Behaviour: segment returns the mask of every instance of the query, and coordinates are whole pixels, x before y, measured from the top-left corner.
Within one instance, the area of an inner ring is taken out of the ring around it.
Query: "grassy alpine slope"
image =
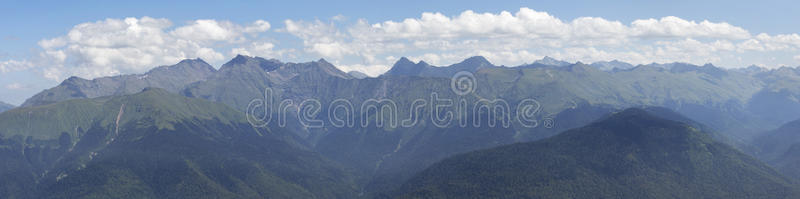
[[[353,173],[332,162],[289,141],[289,134],[254,128],[247,123],[243,114],[224,105],[177,95],[162,89],[151,88],[137,94],[105,98],[73,100],[37,107],[19,109],[0,115],[5,118],[38,118],[33,121],[59,121],[60,124],[26,129],[27,122],[3,132],[1,157],[9,163],[0,168],[0,176],[5,184],[1,193],[5,198],[134,198],[151,197],[242,198],[352,198],[358,191]],[[77,129],[77,136],[69,134]]]

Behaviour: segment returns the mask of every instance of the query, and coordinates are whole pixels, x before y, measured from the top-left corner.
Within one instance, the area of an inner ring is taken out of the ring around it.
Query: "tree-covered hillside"
[[[656,117],[641,109],[627,109],[584,127],[574,129],[544,140],[528,143],[521,143],[468,153],[445,159],[415,176],[395,193],[401,198],[605,198],[797,198],[798,189],[792,182],[761,162],[727,145],[712,140],[708,134],[688,124]]]

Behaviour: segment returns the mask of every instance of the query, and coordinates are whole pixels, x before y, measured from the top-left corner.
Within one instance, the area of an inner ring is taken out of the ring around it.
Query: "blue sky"
[[[111,75],[143,72],[158,65],[174,64],[178,59],[200,57],[217,67],[238,53],[298,62],[325,58],[345,70],[358,70],[374,75],[386,70],[397,58],[404,56],[440,65],[447,65],[472,55],[483,55],[498,64],[513,65],[532,62],[546,55],[569,61],[595,61],[617,59],[634,63],[667,62],[678,61],[699,64],[710,62],[723,67],[741,67],[753,64],[771,67],[800,65],[800,44],[796,37],[800,30],[800,13],[792,9],[800,6],[792,1],[508,1],[487,3],[483,1],[302,1],[261,2],[239,1],[148,1],[126,2],[90,1],[72,2],[52,1],[3,1],[0,10],[0,65],[0,101],[18,104],[39,91],[56,85],[65,78],[73,75],[88,78]],[[137,24],[153,34],[130,33],[131,27],[124,24]],[[163,39],[161,43],[147,43],[154,38]],[[113,41],[109,44],[97,41],[107,38]],[[162,47],[170,52],[154,52]],[[513,27],[530,25],[522,30]],[[488,31],[473,28],[486,26]],[[202,30],[214,30],[204,35]],[[539,17],[534,20],[523,16]]]

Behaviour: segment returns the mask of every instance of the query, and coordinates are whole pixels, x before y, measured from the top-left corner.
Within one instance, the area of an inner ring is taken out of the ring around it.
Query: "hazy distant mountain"
[[[688,124],[659,118],[639,109],[629,109],[584,127],[565,132],[551,138],[536,142],[516,144],[454,156],[432,166],[414,177],[396,192],[401,198],[465,198],[469,197],[492,198],[502,197],[507,198],[796,198],[800,192],[792,182],[756,159],[748,156],[729,146],[712,140],[709,135]]]
[[[3,128],[0,141],[0,159],[5,163],[0,166],[0,197],[7,198],[26,197],[43,198],[205,198],[351,198],[356,196],[358,189],[352,174],[320,156],[286,140],[284,132],[253,128],[246,122],[244,114],[220,104],[179,96],[162,89],[153,88],[134,95],[68,101],[45,106],[18,109],[0,114],[0,124]]]
[[[692,64],[690,64],[681,62],[674,62],[670,63],[653,63],[645,65],[648,66],[664,69],[668,69],[668,70],[677,65],[683,65],[687,66]]]
[[[16,106],[0,101],[0,113],[4,112],[5,111],[9,110],[15,107]]]
[[[349,71],[351,72],[346,73],[352,77],[357,79],[361,79],[368,78],[369,76],[361,72],[357,71]]]
[[[481,56],[475,56],[466,59],[462,62],[447,66],[440,67],[432,66],[423,61],[416,63],[414,63],[404,57],[397,61],[389,71],[384,74],[386,76],[408,76],[431,77],[451,77],[458,72],[463,71],[475,72],[484,68],[493,68],[498,67],[491,63],[485,58]]]
[[[605,71],[622,70],[627,70],[633,68],[634,66],[628,63],[623,62],[616,60],[612,60],[614,61],[605,61],[595,62],[591,64],[590,65],[595,67],[601,70]]]
[[[711,64],[706,64],[702,66],[695,65],[687,63],[678,62],[668,63],[662,64],[654,63],[643,66],[653,67],[661,69],[664,69],[673,73],[681,73],[694,72],[707,74],[717,78],[727,75],[728,72],[724,69],[715,66]]]
[[[740,68],[732,69],[732,71],[736,71],[748,74],[755,74],[769,71],[770,70],[759,66],[753,65],[743,68]]]
[[[673,72],[667,69],[646,65],[640,65],[631,69],[611,73],[580,63],[563,67],[536,67],[528,68],[512,67],[481,71],[476,76],[484,82],[478,90],[490,90],[494,94],[502,96],[506,95],[505,99],[528,95],[537,96],[536,98],[549,113],[558,113],[561,106],[605,105],[618,108],[637,106],[659,106],[671,109],[710,126],[720,132],[725,132],[727,136],[743,138],[751,136],[760,129],[773,127],[769,125],[756,124],[764,121],[753,118],[745,109],[747,103],[753,95],[759,91],[763,85],[758,79],[741,73],[727,74],[718,78],[708,73],[697,71]]]
[[[706,64],[702,66],[698,66],[689,64],[674,64],[670,69],[671,72],[678,73],[693,72],[691,71],[698,72],[708,74],[715,77],[719,78],[725,75],[727,75],[727,71],[724,69],[722,69],[711,64]]]
[[[161,66],[153,69],[144,74],[130,75],[123,75],[111,77],[106,77],[88,80],[77,77],[71,77],[64,81],[59,85],[53,88],[45,90],[35,95],[24,102],[21,106],[26,107],[41,105],[72,99],[92,98],[96,97],[129,94],[136,93],[147,87],[154,87],[163,88],[171,92],[177,92],[183,89],[187,85],[204,79],[214,73],[215,69],[204,61],[200,59],[188,59],[171,66]]]
[[[759,73],[752,76],[763,82],[763,88],[753,95],[747,106],[748,111],[755,115],[764,119],[764,120],[774,122],[775,126],[770,128],[777,128],[777,126],[800,118],[800,91],[800,71],[796,68],[781,67],[780,68]]]
[[[540,60],[535,61],[534,64],[539,64],[553,66],[567,66],[573,64],[565,61],[558,60],[548,56],[546,56]]]

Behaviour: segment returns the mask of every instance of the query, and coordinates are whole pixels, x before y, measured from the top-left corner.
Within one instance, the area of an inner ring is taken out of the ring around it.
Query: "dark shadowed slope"
[[[797,189],[791,182],[766,165],[726,145],[712,140],[709,135],[685,123],[659,118],[639,109],[628,109],[582,128],[574,129],[541,141],[511,145],[459,155],[440,162],[420,173],[401,188],[397,193],[401,198],[552,198],[798,198]]]

